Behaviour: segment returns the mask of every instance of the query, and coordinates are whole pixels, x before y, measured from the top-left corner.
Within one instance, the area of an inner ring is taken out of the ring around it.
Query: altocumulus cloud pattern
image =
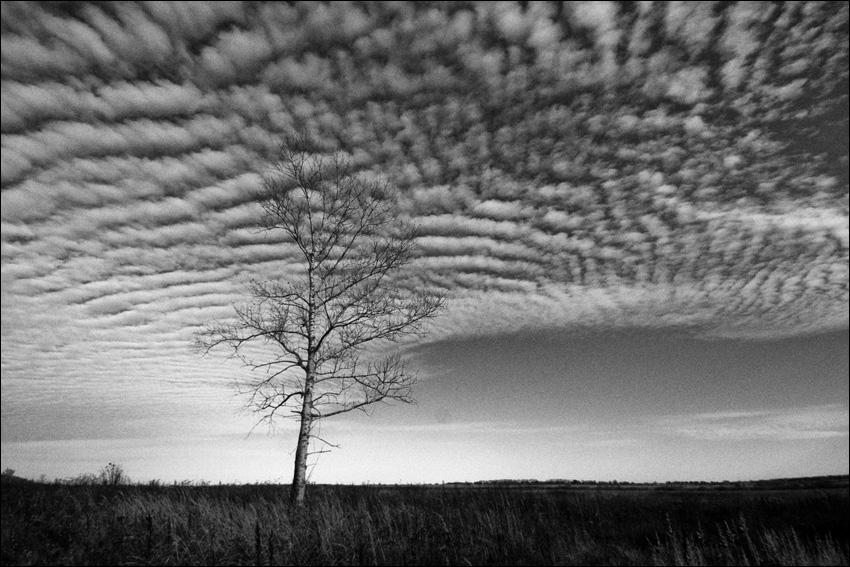
[[[684,327],[707,336],[770,338],[847,328],[848,320],[848,5],[844,2],[767,4],[711,2],[251,3],[2,3],[2,354],[4,394],[26,396],[37,376],[64,376],[53,393],[90,386],[109,399],[98,382],[127,368],[164,379],[165,385],[211,378],[186,349],[192,329],[211,318],[229,317],[248,277],[272,278],[291,272],[292,249],[253,228],[258,210],[250,200],[281,135],[299,130],[348,155],[362,175],[385,177],[400,190],[403,212],[421,225],[419,274],[410,284],[448,290],[451,312],[435,323],[433,338],[549,328]]]

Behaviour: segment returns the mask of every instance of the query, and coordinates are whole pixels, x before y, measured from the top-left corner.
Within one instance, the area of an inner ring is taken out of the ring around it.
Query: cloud
[[[244,280],[297,274],[291,249],[274,236],[254,231],[257,209],[250,203],[280,136],[300,129],[348,155],[364,177],[384,178],[399,189],[402,214],[420,226],[420,251],[407,282],[447,290],[451,310],[434,324],[433,339],[529,329],[684,326],[701,335],[770,338],[821,332],[848,326],[848,215],[846,153],[819,121],[826,116],[846,117],[847,5],[773,6],[765,12],[744,3],[714,8],[686,3],[639,4],[633,11],[617,3],[533,4],[506,3],[426,9],[414,4],[255,4],[235,3],[86,4],[73,12],[43,3],[4,4],[2,50],[2,237],[4,386],[29,381],[28,363],[64,344],[64,366],[51,359],[33,368],[45,376],[73,366],[75,379],[117,371],[106,342],[110,337],[132,342],[166,368],[200,374],[183,344],[195,324],[228,314]]]
[[[785,441],[790,440],[811,440],[844,437],[848,436],[848,409],[839,403],[830,405],[799,407],[775,410],[749,411],[726,411],[685,415],[669,416],[658,419],[656,425],[666,434],[706,440],[721,440],[740,441],[752,439]]]

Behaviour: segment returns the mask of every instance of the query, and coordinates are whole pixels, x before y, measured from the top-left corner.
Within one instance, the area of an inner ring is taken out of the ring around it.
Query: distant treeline
[[[461,486],[468,485],[473,486],[486,485],[511,486],[517,485],[548,486],[591,486],[614,487],[629,487],[649,489],[692,488],[725,489],[793,489],[850,487],[850,475],[829,475],[825,476],[801,477],[739,481],[677,481],[655,482],[635,482],[614,480],[606,481],[567,479],[538,480],[534,479],[509,479],[485,480],[466,483],[445,483],[454,486]]]
[[[598,487],[666,490],[677,489],[708,489],[767,490],[825,488],[850,488],[850,475],[827,475],[825,476],[800,477],[739,481],[687,481],[637,482],[613,480],[607,481],[568,479],[551,479],[547,480],[527,479],[505,479],[483,480],[468,482],[454,482],[415,484],[378,484],[366,483],[366,486],[401,486],[498,487],[523,486],[556,487]],[[52,483],[70,485],[128,485],[133,484],[120,465],[110,463],[97,473],[87,473],[64,479],[57,479]],[[218,482],[182,480],[169,483],[158,480],[152,480],[141,484],[154,487],[165,486],[241,486]],[[6,483],[35,482],[15,475],[13,469],[5,469],[0,476],[0,481]],[[279,483],[254,483],[259,484],[277,485]],[[41,484],[46,482],[42,474]]]

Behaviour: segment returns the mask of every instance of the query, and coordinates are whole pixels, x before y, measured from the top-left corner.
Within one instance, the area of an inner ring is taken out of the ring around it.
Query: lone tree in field
[[[306,138],[289,139],[281,146],[280,155],[257,198],[263,210],[261,226],[266,231],[279,232],[293,247],[303,271],[283,281],[250,281],[250,302],[236,307],[235,322],[215,322],[196,334],[196,345],[204,354],[220,344],[232,347],[232,354],[262,375],[239,387],[249,398],[246,406],[270,423],[282,414],[300,420],[290,500],[300,507],[305,498],[307,461],[311,438],[324,442],[313,433],[318,420],[353,410],[366,410],[372,403],[397,401],[412,403],[411,389],[417,379],[399,355],[378,356],[364,348],[397,341],[406,335],[423,333],[423,323],[437,314],[444,301],[443,295],[403,289],[392,277],[410,261],[414,246],[415,227],[398,219],[394,196],[386,183],[367,181],[353,172],[350,162],[340,154],[324,155]]]

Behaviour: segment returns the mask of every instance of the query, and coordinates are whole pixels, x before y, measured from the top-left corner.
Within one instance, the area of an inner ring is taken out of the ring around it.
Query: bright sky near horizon
[[[274,436],[255,431],[231,385],[248,371],[218,352],[203,358],[190,350],[191,333],[206,321],[231,317],[249,278],[285,278],[292,250],[255,227],[260,215],[249,194],[259,186],[281,136],[301,130],[348,156],[364,176],[388,179],[399,191],[401,212],[421,225],[415,283],[447,292],[448,308],[423,341],[403,345],[420,374],[416,406],[377,407],[372,417],[348,414],[322,422],[322,436],[341,447],[314,459],[314,482],[430,482],[514,478],[656,481],[745,479],[848,473],[848,4],[844,2],[761,3],[691,2],[348,2],[318,3],[166,2],[2,2],[2,466],[27,477],[70,477],[119,462],[133,480],[290,481],[296,423],[280,422]]]

